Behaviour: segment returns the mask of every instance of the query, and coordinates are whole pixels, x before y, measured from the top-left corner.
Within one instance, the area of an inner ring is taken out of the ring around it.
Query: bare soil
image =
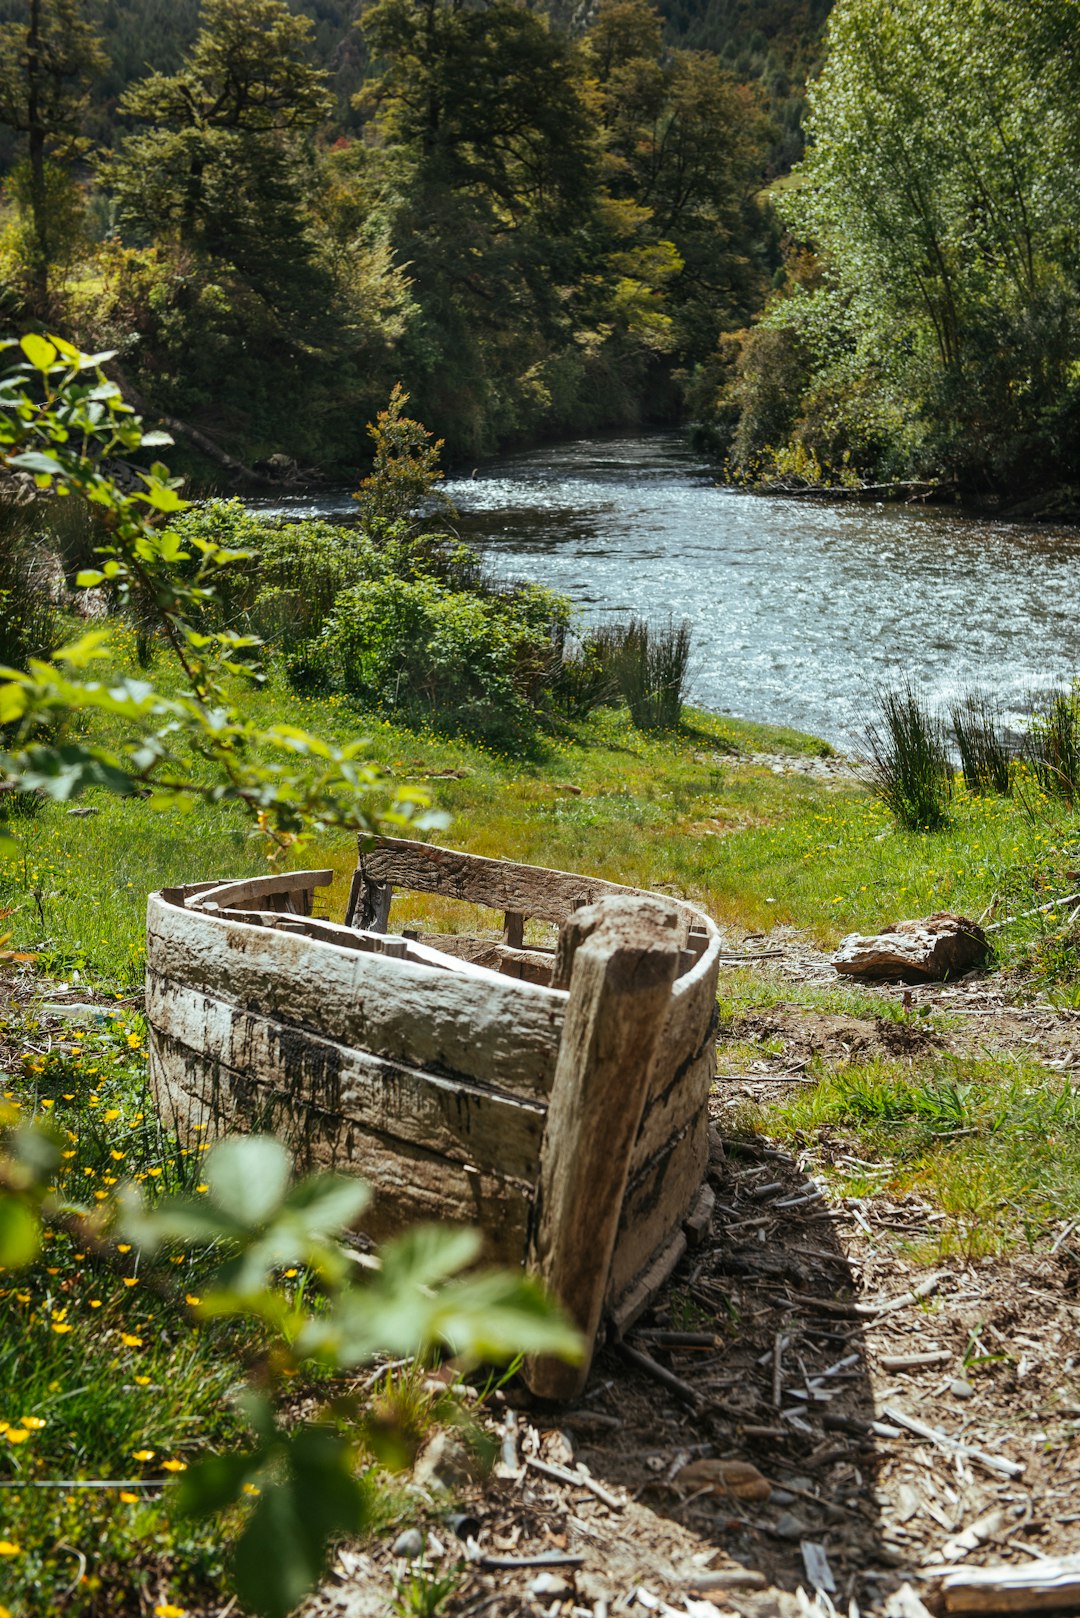
[[[707,1618],[734,1613],[750,1618],[842,1611],[906,1617],[941,1608],[941,1576],[949,1568],[1069,1555],[1080,1545],[1080,1239],[1067,1228],[1036,1250],[972,1264],[953,1257],[931,1271],[898,1255],[898,1245],[932,1237],[936,1214],[920,1197],[883,1195],[824,1202],[814,1181],[815,1154],[782,1150],[765,1139],[730,1141],[709,1169],[716,1204],[709,1236],[679,1266],[666,1293],[627,1339],[683,1385],[679,1390],[630,1364],[617,1343],[599,1352],[584,1399],[570,1412],[540,1412],[508,1391],[488,1404],[504,1450],[495,1472],[443,1498],[429,1479],[420,1492],[429,1523],[428,1577],[463,1564],[459,1585],[440,1610],[452,1618],[545,1614],[549,1618],[602,1618],[616,1610]],[[733,1105],[768,1101],[805,1082],[810,1058],[924,1057],[940,1050],[1026,1049],[1064,1071],[1080,1066],[1080,1017],[1043,1006],[997,974],[908,991],[911,1008],[950,1014],[944,1030],[887,1017],[825,1014],[789,1003],[747,1013],[726,1031],[739,1059],[722,1043],[713,1119],[722,1137]],[[310,1618],[375,1618],[409,1568],[390,1535],[381,1546],[344,1551]],[[791,935],[762,967],[778,986],[837,982],[826,958]],[[752,1500],[679,1476],[687,1465],[708,1458],[752,1463],[766,1480]],[[606,1501],[581,1482],[555,1479],[535,1468],[537,1460],[571,1471],[583,1467]],[[905,1416],[939,1431],[938,1439],[905,1428]],[[498,1566],[507,1557],[549,1560],[530,1567]],[[467,1513],[459,1538],[447,1515]],[[905,993],[882,988],[883,1009]],[[934,1356],[921,1365],[896,1365],[915,1354]]]

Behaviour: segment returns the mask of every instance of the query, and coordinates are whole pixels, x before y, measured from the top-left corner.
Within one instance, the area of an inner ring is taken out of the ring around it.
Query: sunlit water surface
[[[937,703],[976,683],[997,695],[1011,715],[1020,716],[1032,694],[1080,673],[1080,532],[967,518],[932,509],[830,505],[752,495],[716,485],[714,476],[678,434],[650,434],[554,444],[493,462],[445,485],[461,514],[461,534],[485,553],[491,571],[502,578],[534,580],[570,595],[588,622],[642,615],[656,622],[689,618],[695,630],[691,698],[704,707],[812,731],[846,747],[858,732],[875,684],[910,674]],[[342,517],[355,508],[345,493],[255,502],[268,510]]]

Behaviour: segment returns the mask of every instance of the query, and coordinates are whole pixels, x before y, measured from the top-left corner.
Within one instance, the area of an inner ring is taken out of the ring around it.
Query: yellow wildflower
[[[154,1458],[155,1452],[151,1449],[141,1449],[133,1452],[133,1458],[141,1462],[146,1462]]]
[[[177,1473],[187,1470],[186,1462],[176,1459],[170,1459],[161,1463],[163,1469],[170,1472]]]
[[[143,1339],[137,1335],[126,1333],[121,1333],[121,1340],[125,1346],[132,1347],[139,1347],[143,1346]]]

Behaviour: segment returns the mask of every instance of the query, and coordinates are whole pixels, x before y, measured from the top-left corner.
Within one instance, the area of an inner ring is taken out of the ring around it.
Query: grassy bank
[[[530,758],[508,757],[475,743],[407,730],[335,699],[306,698],[273,684],[249,699],[261,719],[298,723],[340,741],[369,736],[372,754],[394,778],[423,785],[452,821],[440,839],[474,852],[593,873],[622,882],[686,894],[733,928],[759,932],[780,924],[804,928],[824,946],[851,930],[871,931],[898,917],[945,909],[1003,920],[1072,890],[1080,863],[1080,817],[1061,802],[1048,801],[1030,781],[1011,799],[956,794],[947,826],[931,835],[898,831],[882,806],[855,779],[821,780],[800,767],[828,749],[812,737],[687,709],[676,734],[647,738],[632,727],[624,711],[606,709],[563,729]],[[134,985],[140,980],[145,894],[161,884],[257,872],[263,859],[247,820],[230,807],[201,807],[164,816],[139,799],[117,800],[98,793],[74,807],[45,804],[19,819],[20,854],[0,866],[0,898],[17,945],[39,951],[41,968],[50,974]],[[1075,970],[1074,945],[1059,931],[1064,911],[1010,925],[999,936],[1002,959],[1029,958],[1044,979],[1070,981]],[[355,856],[351,841],[342,837],[305,850],[303,863],[333,865],[338,877],[329,899],[330,914],[340,914]],[[775,766],[751,761],[761,751],[779,761]]]

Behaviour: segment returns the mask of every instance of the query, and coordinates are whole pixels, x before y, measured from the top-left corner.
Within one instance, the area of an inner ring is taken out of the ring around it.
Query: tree
[[[526,374],[566,336],[565,291],[580,270],[580,228],[591,212],[595,189],[594,131],[584,92],[582,64],[576,47],[537,12],[507,0],[466,7],[444,0],[376,0],[361,22],[375,70],[359,101],[385,165],[387,205],[394,247],[409,266],[420,317],[407,343],[408,376],[428,419],[455,421],[475,453],[497,432],[519,429]]]
[[[117,194],[124,222],[234,266],[249,284],[272,305],[296,314],[316,277],[313,247],[299,197],[297,138],[324,123],[332,107],[324,73],[306,62],[312,23],[291,13],[283,0],[205,0],[199,36],[178,73],[154,73],[131,88],[120,102],[121,115],[151,127],[127,137],[106,173]]]
[[[801,325],[819,351],[818,382],[835,393],[878,377],[882,411],[904,408],[921,416],[926,457],[969,482],[1003,481],[1066,465],[1079,446],[1080,402],[1073,377],[1080,340],[1080,297],[1074,236],[1080,189],[1073,154],[1080,138],[1075,56],[1080,0],[1035,0],[1021,8],[1005,0],[841,0],[830,22],[828,64],[811,92],[810,150],[795,187],[780,202],[799,239],[815,243],[827,262],[824,283],[809,299],[793,298],[775,310],[775,321]]]
[[[33,305],[45,315],[49,300],[49,274],[55,248],[52,201],[62,190],[55,176],[50,180],[47,164],[76,148],[91,82],[108,64],[97,31],[81,15],[79,0],[26,0],[26,21],[0,24],[0,122],[26,138],[29,207],[32,223],[32,248],[29,268]]]
[[[629,281],[637,283],[636,304],[651,313],[650,322],[632,327],[646,348],[664,348],[692,361],[710,351],[719,330],[747,319],[761,286],[754,237],[759,227],[755,199],[763,162],[764,122],[753,97],[709,53],[663,48],[659,13],[649,0],[602,0],[586,38],[603,145],[603,177],[609,204],[602,212],[611,234],[604,246],[614,274],[614,312],[625,306]],[[659,342],[660,320],[667,323],[666,341]]]

